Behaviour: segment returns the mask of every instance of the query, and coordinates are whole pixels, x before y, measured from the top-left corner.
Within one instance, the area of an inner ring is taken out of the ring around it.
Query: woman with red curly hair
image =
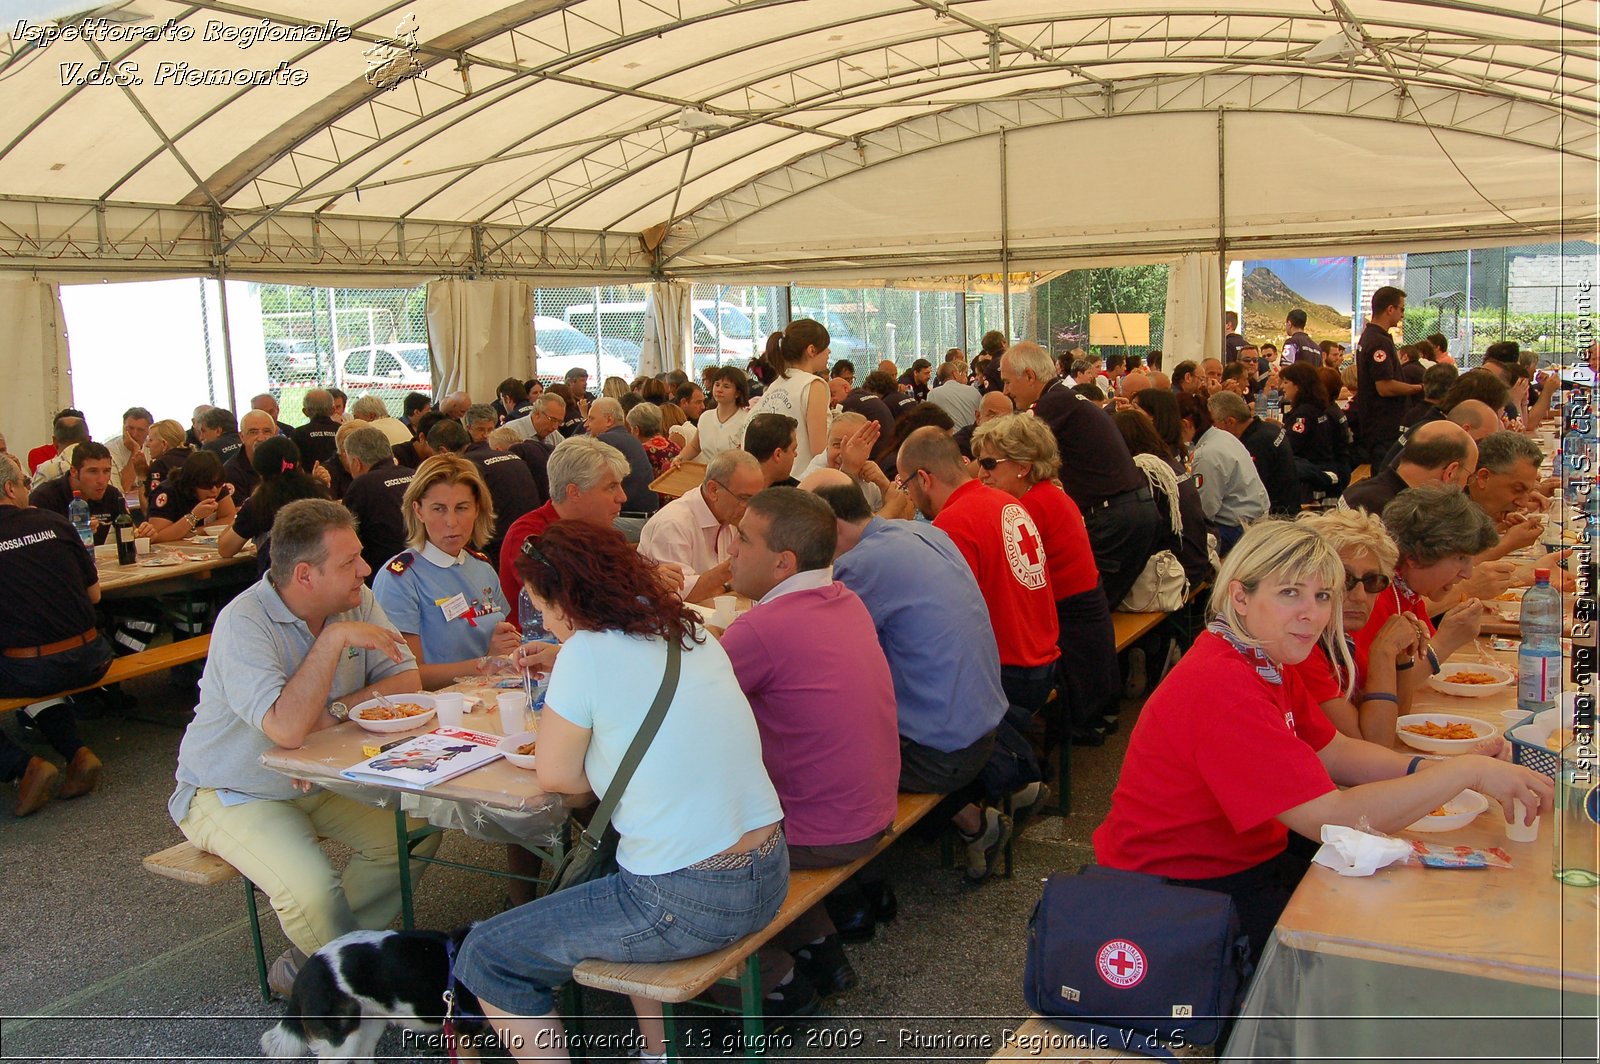
[[[664,720],[615,809],[620,873],[548,895],[478,924],[463,943],[455,971],[518,1060],[563,1059],[561,1026],[553,995],[583,959],[635,962],[673,961],[714,951],[768,924],[786,897],[789,865],[778,798],[763,765],[758,728],[728,658],[647,561],[618,533],[575,521],[558,521],[524,546],[516,568],[548,629],[559,638],[539,733],[537,772],[540,786],[551,793],[605,795],[663,680],[670,643],[681,647],[681,674]],[[633,1002],[645,1040],[645,1061],[662,1059],[664,1044],[660,1005],[638,997]],[[521,663],[548,661],[540,643],[517,652]]]

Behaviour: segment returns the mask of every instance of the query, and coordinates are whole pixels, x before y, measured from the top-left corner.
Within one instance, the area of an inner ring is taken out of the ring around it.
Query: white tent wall
[[[668,370],[685,370],[687,366],[687,352],[691,335],[692,285],[684,282],[658,282],[650,285],[646,299],[646,320],[639,367],[640,376],[654,376]]]
[[[501,381],[511,376],[521,380],[533,375],[535,367],[531,288],[523,282],[511,280],[468,280],[446,279],[428,284],[425,314],[434,365],[435,395],[442,396],[461,389],[479,401],[487,399]]]
[[[1169,272],[1162,344],[1166,366],[1171,367],[1186,359],[1222,358],[1222,338],[1224,334],[1222,319],[1222,271],[1220,261],[1215,254],[1195,254],[1183,255],[1173,263]]]
[[[70,404],[71,392],[65,318],[56,284],[0,279],[0,340],[7,354],[6,386],[0,389],[0,432],[4,433],[8,451],[22,459],[31,448],[51,440],[52,414]]]

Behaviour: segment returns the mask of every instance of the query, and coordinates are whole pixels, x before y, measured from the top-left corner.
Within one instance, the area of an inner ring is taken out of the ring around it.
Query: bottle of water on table
[[[75,490],[68,508],[69,517],[83,544],[86,548],[92,550],[94,546],[93,538],[94,534],[88,503],[83,499],[80,491]]]
[[[1518,675],[1517,708],[1530,714],[1553,708],[1561,689],[1561,641],[1563,612],[1560,594],[1550,587],[1550,569],[1535,569],[1535,585],[1522,598],[1519,623],[1521,641],[1518,653]]]
[[[541,612],[533,605],[525,588],[519,591],[518,613],[521,626],[521,638],[523,643],[538,642],[558,644],[559,640],[546,628]],[[535,683],[531,671],[524,671],[524,682],[528,692],[530,708],[537,712],[543,708],[546,683]]]

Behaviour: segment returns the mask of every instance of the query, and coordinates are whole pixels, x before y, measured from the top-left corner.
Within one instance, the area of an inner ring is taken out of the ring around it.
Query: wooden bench
[[[92,683],[59,691],[53,694],[0,699],[0,712],[20,709],[37,702],[90,690],[168,670],[176,666],[204,660],[208,655],[210,635],[205,634],[114,659],[106,673]]]
[[[1155,628],[1169,616],[1166,612],[1150,612],[1132,613],[1112,611],[1116,649],[1119,654],[1133,646],[1139,639]]]
[[[1005,1044],[990,1060],[992,1064],[996,1062],[1046,1060],[1079,1061],[1104,1060],[1149,1060],[1147,1056],[1121,1048],[1116,1036],[1108,1036],[1113,1046],[1105,1048],[1095,1048],[1088,1037],[1078,1035],[1057,1027],[1035,1014],[1014,1031],[1009,1032]]]
[[[643,997],[663,1003],[669,1061],[678,1061],[674,1006],[691,1001],[719,982],[735,985],[740,989],[747,1059],[753,1059],[764,1039],[760,1011],[761,989],[757,950],[802,914],[828,896],[942,801],[944,794],[900,794],[893,827],[868,856],[835,868],[791,871],[787,896],[781,908],[767,927],[713,953],[680,961],[657,963],[633,963],[590,960],[580,963],[573,974],[578,986]]]
[[[145,869],[157,875],[184,883],[207,887],[229,882],[237,878],[243,882],[259,991],[264,1001],[271,1002],[272,994],[267,982],[267,969],[256,897],[257,886],[224,859],[195,847],[191,842],[184,841],[144,858],[142,862]]]

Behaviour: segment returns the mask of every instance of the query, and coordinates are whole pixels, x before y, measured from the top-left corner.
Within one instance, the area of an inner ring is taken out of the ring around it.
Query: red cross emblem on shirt
[[[1132,959],[1127,955],[1125,951],[1119,950],[1111,957],[1109,962],[1119,975],[1125,975],[1136,966]]]
[[[1041,545],[1038,539],[1034,537],[1030,528],[1025,526],[1020,530],[1019,543],[1021,548],[1027,556],[1030,563],[1036,565],[1041,561],[1040,549]]]

